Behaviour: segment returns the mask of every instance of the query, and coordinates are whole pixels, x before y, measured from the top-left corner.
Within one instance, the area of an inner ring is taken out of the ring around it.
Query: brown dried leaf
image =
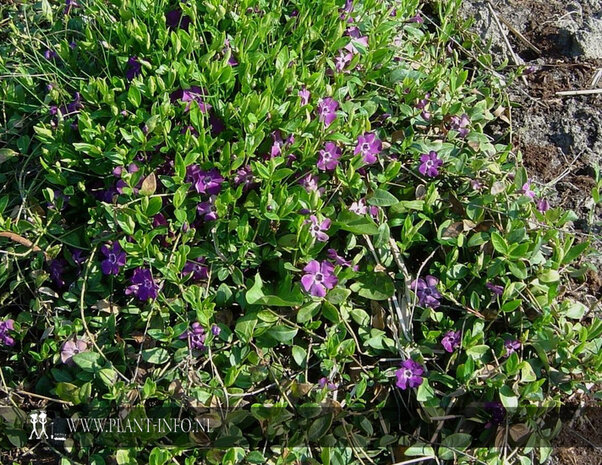
[[[382,306],[375,301],[370,302],[372,313],[371,324],[373,328],[380,329],[385,329],[385,312]]]
[[[117,305],[105,299],[103,299],[98,301],[92,306],[91,307],[92,309],[111,314],[118,314],[120,309]]]
[[[457,238],[464,229],[464,226],[463,222],[456,222],[448,226],[442,234],[442,238]]]
[[[415,196],[416,200],[421,200],[425,198],[426,194],[426,188],[424,184],[421,184],[417,186],[415,192]]]
[[[496,195],[505,191],[505,184],[499,181],[495,181],[497,182],[494,182],[491,188],[491,193],[492,195]]]
[[[146,177],[142,183],[139,193],[142,195],[148,196],[155,193],[157,187],[156,174],[152,173]]]
[[[509,432],[510,436],[515,443],[519,443],[527,439],[527,436],[531,433],[527,425],[523,423],[518,423],[520,424],[515,424],[510,427]]]

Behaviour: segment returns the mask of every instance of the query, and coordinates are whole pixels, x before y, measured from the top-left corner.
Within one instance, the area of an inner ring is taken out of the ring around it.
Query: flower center
[[[204,183],[206,184],[210,184],[212,181],[213,180],[212,177],[208,176],[204,178]]]
[[[365,152],[369,152],[370,150],[370,145],[367,143],[363,143],[362,146],[362,151]]]
[[[433,165],[433,161],[431,160],[429,160],[425,162],[425,166],[428,168],[431,168]]]
[[[74,349],[73,353],[76,354],[78,354],[80,351],[78,349]]]
[[[148,288],[152,287],[152,283],[150,279],[145,279],[144,282],[144,287],[147,287]]]
[[[318,273],[315,276],[315,280],[320,282],[323,281],[324,276],[322,275],[324,274]]]
[[[411,370],[407,369],[404,372],[404,376],[407,378],[409,378],[413,376],[413,372]]]
[[[114,253],[110,253],[112,254],[109,254],[109,261],[113,264],[115,264],[117,260],[117,258],[115,254]]]

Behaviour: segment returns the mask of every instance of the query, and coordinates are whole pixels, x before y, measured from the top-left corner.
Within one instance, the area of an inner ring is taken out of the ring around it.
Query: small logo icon
[[[28,439],[33,439],[34,435],[37,440],[44,438],[48,439],[49,437],[46,431],[47,416],[46,412],[43,410],[38,413],[35,412],[30,414],[30,420],[32,424],[32,431]],[[39,423],[39,429],[37,428]]]

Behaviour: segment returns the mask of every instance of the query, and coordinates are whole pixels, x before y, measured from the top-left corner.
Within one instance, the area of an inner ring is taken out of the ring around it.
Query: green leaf
[[[516,409],[518,406],[518,396],[516,396],[510,387],[505,385],[499,390],[500,399],[502,403],[506,409]]]
[[[371,197],[367,201],[368,205],[373,205],[381,207],[385,207],[393,205],[399,202],[397,198],[387,191],[379,189],[377,189]]]
[[[72,359],[77,365],[85,371],[94,372],[98,371],[102,368],[101,357],[97,352],[86,351],[75,354]]]
[[[294,360],[299,367],[304,368],[305,368],[307,359],[307,351],[303,348],[299,346],[293,346],[292,351],[292,355]]]
[[[329,414],[322,416],[313,421],[309,428],[308,433],[308,439],[313,442],[318,440],[322,437],[329,431],[333,421],[333,414]]]
[[[439,451],[438,457],[443,460],[455,460],[456,456],[456,451],[462,451],[466,449],[470,444],[472,440],[472,435],[465,433],[455,433],[448,436],[443,439]]]
[[[138,88],[133,85],[131,85],[128,91],[128,99],[132,104],[136,109],[140,106],[142,97],[140,92]]]
[[[499,233],[495,232],[494,231],[491,235],[491,240],[495,250],[504,255],[508,254],[508,245],[506,241]]]
[[[361,216],[347,210],[343,210],[339,215],[335,224],[341,229],[356,234],[374,235],[378,233],[378,228],[372,219],[366,216]]]
[[[267,333],[268,335],[279,342],[283,343],[287,343],[291,342],[296,335],[299,329],[289,327],[285,325],[278,325],[269,329]]]
[[[544,283],[549,283],[558,282],[560,279],[560,275],[558,271],[556,270],[548,270],[539,276],[539,280]]]
[[[167,350],[159,347],[148,349],[142,351],[142,356],[143,360],[149,363],[154,364],[161,364],[166,363],[169,359],[169,354]]]
[[[0,164],[11,158],[12,158],[18,155],[18,153],[8,148],[4,148],[0,149]]]
[[[358,278],[356,282],[351,285],[350,288],[353,292],[357,292],[361,296],[371,300],[386,300],[394,295],[395,287],[391,278],[385,272],[377,272],[375,273],[366,273]]]

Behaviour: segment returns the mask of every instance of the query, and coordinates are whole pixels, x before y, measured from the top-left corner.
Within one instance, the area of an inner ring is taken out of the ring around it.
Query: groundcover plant
[[[503,128],[508,121],[504,79],[491,65],[489,56],[472,51],[472,42],[454,18],[458,2],[302,0],[67,0],[63,2],[22,0],[0,5],[0,84],[2,147],[0,151],[0,267],[1,445],[6,463],[54,459],[62,464],[413,463],[541,463],[551,454],[551,440],[559,428],[558,407],[572,392],[592,390],[601,376],[601,323],[567,292],[584,272],[575,262],[589,247],[566,232],[574,215],[554,206],[524,169]],[[99,420],[84,429],[81,420]]]

